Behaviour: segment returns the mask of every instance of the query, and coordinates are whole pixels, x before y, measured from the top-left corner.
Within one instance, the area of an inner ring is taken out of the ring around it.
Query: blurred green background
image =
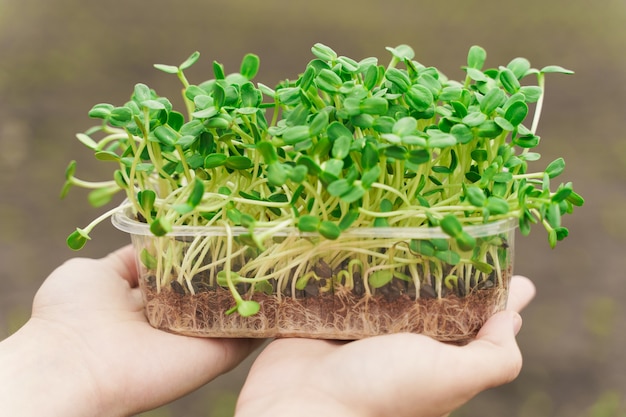
[[[415,49],[418,62],[440,68],[451,78],[462,78],[461,67],[471,44],[482,45],[488,52],[488,66],[504,65],[517,56],[527,57],[535,67],[556,64],[576,71],[574,76],[553,75],[547,79],[547,98],[539,131],[544,165],[562,155],[568,164],[564,177],[587,199],[587,204],[565,220],[571,237],[550,251],[544,234],[538,231],[516,242],[516,272],[533,278],[538,288],[537,300],[524,312],[525,323],[519,339],[526,360],[521,376],[514,383],[481,394],[452,416],[583,417],[626,417],[626,313],[625,309],[626,233],[626,4],[625,0],[528,0],[521,2],[490,0],[349,0],[288,1],[134,0],[0,0],[0,337],[6,337],[28,318],[32,297],[48,272],[74,254],[65,247],[64,238],[77,226],[83,226],[99,212],[88,207],[83,190],[73,190],[65,201],[58,198],[68,160],[78,159],[78,174],[86,179],[100,179],[110,171],[107,163],[99,166],[73,136],[93,125],[86,112],[97,102],[124,103],[136,82],[144,82],[163,94],[177,96],[178,80],[152,68],[153,63],[178,64],[196,49],[203,55],[187,76],[195,82],[209,78],[213,59],[222,62],[229,71],[237,71],[241,57],[249,51],[260,55],[262,65],[257,81],[270,85],[297,74],[311,58],[310,47],[319,41],[354,59],[377,55],[384,63],[388,57],[384,47],[407,43]],[[250,361],[233,372],[169,406],[144,414],[153,417],[186,416],[229,416]],[[128,237],[106,225],[95,230],[92,241],[79,255],[99,257],[128,242]]]

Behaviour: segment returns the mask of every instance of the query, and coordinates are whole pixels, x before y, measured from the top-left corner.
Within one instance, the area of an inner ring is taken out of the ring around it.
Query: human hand
[[[22,329],[0,344],[0,403],[8,415],[117,416],[131,415],[169,402],[197,388],[240,363],[261,342],[248,340],[193,338],[170,334],[150,327],[144,315],[132,247],[125,247],[100,260],[74,258],[54,271],[42,285],[34,300],[32,317]]]
[[[534,296],[535,288],[529,279],[513,277],[507,310],[494,315],[483,327],[475,340],[464,346],[456,346],[442,343],[421,335],[411,334],[398,334],[374,337],[352,342],[298,339],[279,339],[268,345],[255,362],[240,395],[236,413],[237,417],[264,416],[280,417],[284,415],[340,417],[360,416],[441,417],[462,405],[483,390],[512,381],[520,372],[522,359],[515,337],[521,326],[521,319],[518,313]]]

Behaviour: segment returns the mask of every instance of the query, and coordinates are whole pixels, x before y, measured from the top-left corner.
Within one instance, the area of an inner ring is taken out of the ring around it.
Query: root
[[[352,340],[378,335],[407,332],[423,334],[444,342],[465,343],[474,338],[486,320],[505,306],[508,289],[499,287],[474,291],[463,297],[452,295],[440,298],[421,298],[416,300],[406,295],[389,301],[384,296],[358,295],[345,291],[335,294],[327,293],[312,297],[297,298],[257,293],[252,298],[261,304],[260,312],[250,317],[242,317],[237,314],[226,315],[224,312],[234,305],[230,292],[221,288],[194,294],[181,294],[174,291],[162,291],[157,294],[156,289],[144,284],[142,288],[146,304],[146,315],[153,326],[170,332],[192,336],[252,338],[293,337]]]

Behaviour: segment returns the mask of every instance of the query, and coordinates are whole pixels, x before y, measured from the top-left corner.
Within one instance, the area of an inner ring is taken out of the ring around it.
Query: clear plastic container
[[[463,228],[477,240],[474,249],[463,252],[454,240],[437,228],[364,228],[343,232],[336,241],[291,229],[278,231],[258,230],[256,236],[263,236],[261,248],[251,244],[247,229],[219,227],[177,227],[163,238],[152,235],[147,224],[133,220],[122,212],[113,216],[115,227],[130,234],[137,254],[141,288],[149,321],[153,327],[180,334],[208,337],[301,337],[349,340],[390,333],[409,332],[424,334],[442,341],[464,343],[472,339],[488,318],[505,307],[513,268],[513,248],[516,220],[512,219]]]

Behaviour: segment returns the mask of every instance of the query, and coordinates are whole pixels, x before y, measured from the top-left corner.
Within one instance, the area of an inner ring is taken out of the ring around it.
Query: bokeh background
[[[525,325],[518,338],[526,360],[522,374],[514,383],[481,394],[452,416],[599,417],[626,416],[626,283],[626,4],[625,0],[528,0],[522,1],[484,0],[320,0],[305,2],[294,0],[234,1],[198,0],[109,0],[0,0],[0,337],[6,337],[28,319],[33,294],[51,269],[76,254],[65,247],[65,236],[100,213],[88,207],[83,190],[74,189],[65,200],[58,200],[66,165],[71,158],[78,161],[78,174],[86,179],[106,178],[110,165],[97,163],[73,136],[93,125],[86,112],[97,102],[124,103],[136,82],[144,82],[163,94],[178,96],[178,80],[152,68],[152,63],[179,64],[196,49],[201,52],[200,62],[187,73],[196,83],[210,77],[212,60],[222,62],[230,72],[238,69],[241,57],[249,51],[260,55],[262,64],[257,81],[270,85],[297,74],[311,58],[310,47],[318,41],[333,47],[339,54],[358,59],[373,55],[387,61],[385,46],[412,45],[421,64],[438,66],[451,78],[461,78],[467,50],[474,43],[488,50],[488,65],[497,66],[523,55],[539,68],[554,63],[576,71],[574,76],[553,75],[547,79],[547,98],[539,131],[544,165],[562,155],[568,164],[564,175],[588,201],[565,221],[571,236],[552,251],[540,230],[516,242],[516,272],[533,278],[539,290],[535,301],[525,312]],[[232,416],[233,405],[251,361],[176,403],[143,414],[152,417]],[[128,242],[127,236],[103,224],[80,255],[99,257]]]

